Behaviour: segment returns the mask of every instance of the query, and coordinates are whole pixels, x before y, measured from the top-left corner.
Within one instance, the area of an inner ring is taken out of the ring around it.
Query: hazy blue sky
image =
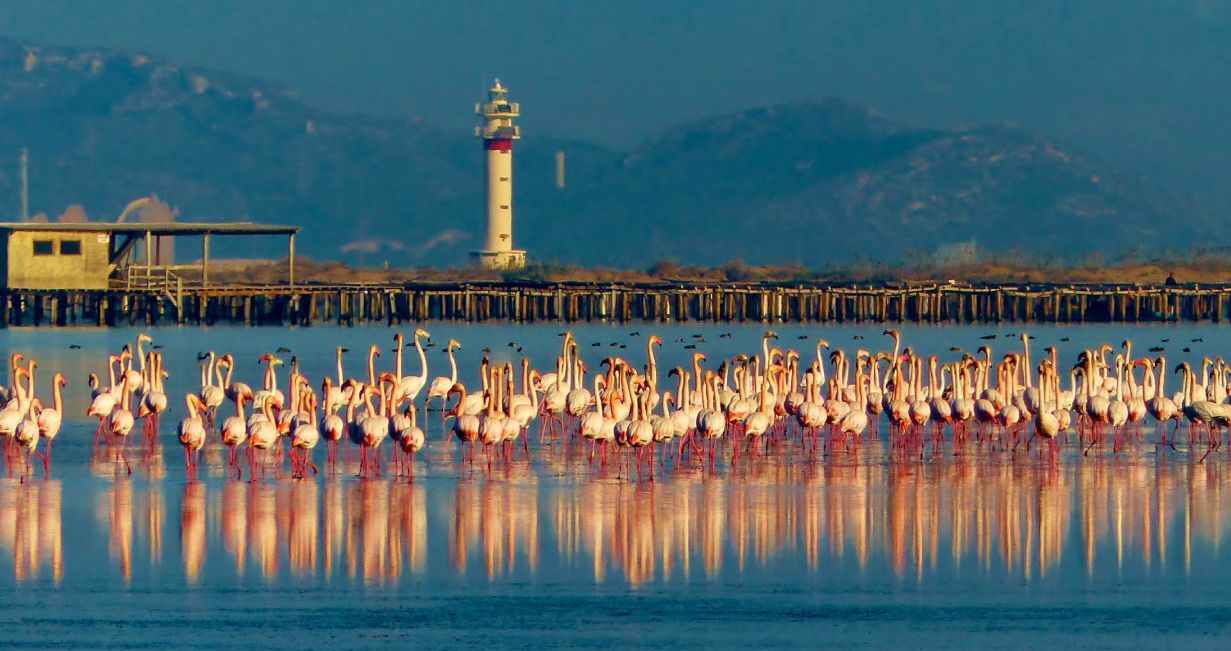
[[[524,104],[527,135],[537,131],[628,146],[676,122],[746,107],[810,97],[841,96],[872,105],[888,116],[919,125],[1011,121],[1061,138],[1175,188],[1212,197],[1231,161],[1231,109],[1231,3],[1226,0],[986,1],[775,1],[427,2],[232,0],[139,2],[134,0],[10,2],[0,6],[0,31],[16,37],[67,45],[97,45],[141,49],[185,63],[243,72],[299,89],[308,102],[338,110],[419,116],[444,128],[466,129],[484,78],[500,74]]]

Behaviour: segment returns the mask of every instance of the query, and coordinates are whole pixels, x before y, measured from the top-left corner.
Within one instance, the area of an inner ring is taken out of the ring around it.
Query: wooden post
[[[207,288],[209,284],[209,264],[210,242],[210,233],[203,234],[202,245],[202,266],[201,270],[202,278],[202,287]]]
[[[292,288],[295,284],[295,240],[296,236],[294,232],[289,235],[288,254],[288,283]]]
[[[146,282],[147,288],[150,283],[150,277],[152,273],[153,254],[152,239],[151,231],[147,230],[145,233],[145,247],[146,269]]]

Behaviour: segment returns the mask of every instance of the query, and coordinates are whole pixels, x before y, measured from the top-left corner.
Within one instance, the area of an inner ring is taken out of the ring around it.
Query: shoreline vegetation
[[[1231,282],[1231,255],[1208,253],[1153,259],[1127,257],[1107,262],[1096,256],[1080,262],[1052,262],[1032,260],[1026,255],[1007,253],[993,259],[949,264],[932,262],[856,263],[811,269],[799,264],[777,265],[751,265],[737,259],[716,267],[685,265],[663,260],[643,269],[620,269],[534,261],[522,270],[503,272],[475,268],[389,267],[352,266],[336,261],[295,260],[297,282],[312,284],[366,284],[488,282],[698,283],[872,284],[898,284],[944,282],[979,284],[1012,283],[1062,284],[1123,284],[1162,285],[1170,274],[1180,284],[1219,284]],[[286,279],[287,260],[252,260],[211,261],[211,281],[215,283],[276,284]]]

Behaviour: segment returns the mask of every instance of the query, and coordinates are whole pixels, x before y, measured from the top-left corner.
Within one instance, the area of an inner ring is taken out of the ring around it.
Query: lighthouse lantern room
[[[507,90],[497,78],[487,94],[487,101],[476,105],[475,112],[483,119],[474,131],[484,144],[486,159],[487,189],[487,226],[483,249],[471,254],[480,266],[490,269],[516,269],[524,267],[527,252],[513,248],[512,232],[513,170],[513,142],[520,139],[520,129],[513,121],[520,116],[519,103],[509,101]]]

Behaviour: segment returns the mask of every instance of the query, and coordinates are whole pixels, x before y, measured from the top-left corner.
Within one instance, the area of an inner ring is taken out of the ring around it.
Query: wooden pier
[[[984,285],[920,284],[897,286],[857,285],[785,285],[736,283],[703,285],[560,283],[468,283],[448,284],[348,285],[282,285],[136,288],[101,290],[8,289],[0,297],[0,326],[103,326],[224,323],[258,325],[409,323],[433,320],[532,322],[640,321],[659,322],[768,322],[823,323],[879,322],[950,323],[1040,322],[1044,323],[1221,321],[1231,317],[1231,286]]]

